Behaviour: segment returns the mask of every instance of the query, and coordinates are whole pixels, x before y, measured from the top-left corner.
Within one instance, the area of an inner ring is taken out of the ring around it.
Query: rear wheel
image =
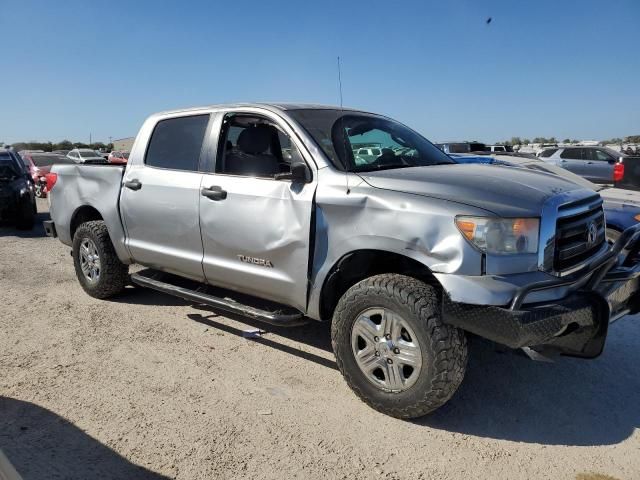
[[[384,274],[365,279],[348,290],[340,300],[334,313],[332,328],[332,343],[338,366],[349,386],[366,403],[378,411],[398,418],[415,418],[434,411],[449,400],[462,382],[467,362],[467,346],[464,332],[443,323],[440,317],[439,296],[435,288],[416,279],[396,274]]]
[[[82,287],[90,296],[102,299],[110,297],[121,292],[128,282],[128,266],[120,262],[116,254],[104,221],[90,221],[80,225],[74,234],[72,254],[77,277]]]

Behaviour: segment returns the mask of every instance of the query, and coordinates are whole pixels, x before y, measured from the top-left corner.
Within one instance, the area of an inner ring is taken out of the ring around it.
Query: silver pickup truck
[[[352,109],[288,104],[237,104],[166,112],[149,116],[137,136],[126,168],[106,165],[60,165],[53,168],[50,221],[44,225],[48,233],[71,247],[78,280],[88,294],[100,299],[116,295],[130,282],[212,307],[280,325],[298,325],[310,320],[331,322],[332,343],[338,366],[353,391],[371,407],[395,417],[410,418],[432,412],[450,399],[462,381],[467,363],[467,334],[473,334],[512,348],[526,347],[531,355],[555,353],[593,359],[603,351],[609,322],[640,309],[638,255],[640,227],[628,228],[614,245],[606,242],[602,200],[596,192],[551,174],[510,167],[459,164],[413,130],[389,118]],[[131,263],[148,268],[128,275]],[[362,149],[377,150],[376,155],[356,155]]]

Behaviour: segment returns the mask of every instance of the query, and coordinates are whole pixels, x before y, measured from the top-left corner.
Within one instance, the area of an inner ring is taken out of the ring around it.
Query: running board
[[[199,291],[164,282],[146,274],[145,276],[144,271],[131,274],[131,281],[140,286],[148,288],[181,298],[195,303],[202,304],[231,313],[249,317],[257,320],[277,326],[297,326],[306,324],[308,322],[302,313],[294,310],[284,311],[286,307],[274,311],[270,311],[243,304],[228,298],[223,298]]]

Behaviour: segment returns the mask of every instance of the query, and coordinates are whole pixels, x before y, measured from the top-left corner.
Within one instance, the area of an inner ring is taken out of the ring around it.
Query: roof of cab
[[[151,116],[157,116],[184,113],[202,111],[214,109],[240,108],[245,107],[260,107],[285,111],[306,109],[327,110],[342,110],[354,112],[372,113],[364,110],[346,107],[331,105],[298,103],[276,102],[255,102],[253,103],[238,103],[218,104],[169,110],[155,113]]]

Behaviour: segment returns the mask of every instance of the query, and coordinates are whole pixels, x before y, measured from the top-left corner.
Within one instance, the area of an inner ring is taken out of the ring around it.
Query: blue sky
[[[170,1],[60,1],[0,0],[2,23],[0,97],[0,141],[43,140],[87,141],[91,132],[94,141],[134,135],[147,114],[164,109],[234,101],[299,101],[336,104],[338,100],[336,57],[341,56],[344,104],[383,113],[401,120],[434,141],[476,139],[489,142],[516,137],[548,136],[599,139],[640,133],[640,1],[557,1],[469,0],[396,2],[386,1]]]

